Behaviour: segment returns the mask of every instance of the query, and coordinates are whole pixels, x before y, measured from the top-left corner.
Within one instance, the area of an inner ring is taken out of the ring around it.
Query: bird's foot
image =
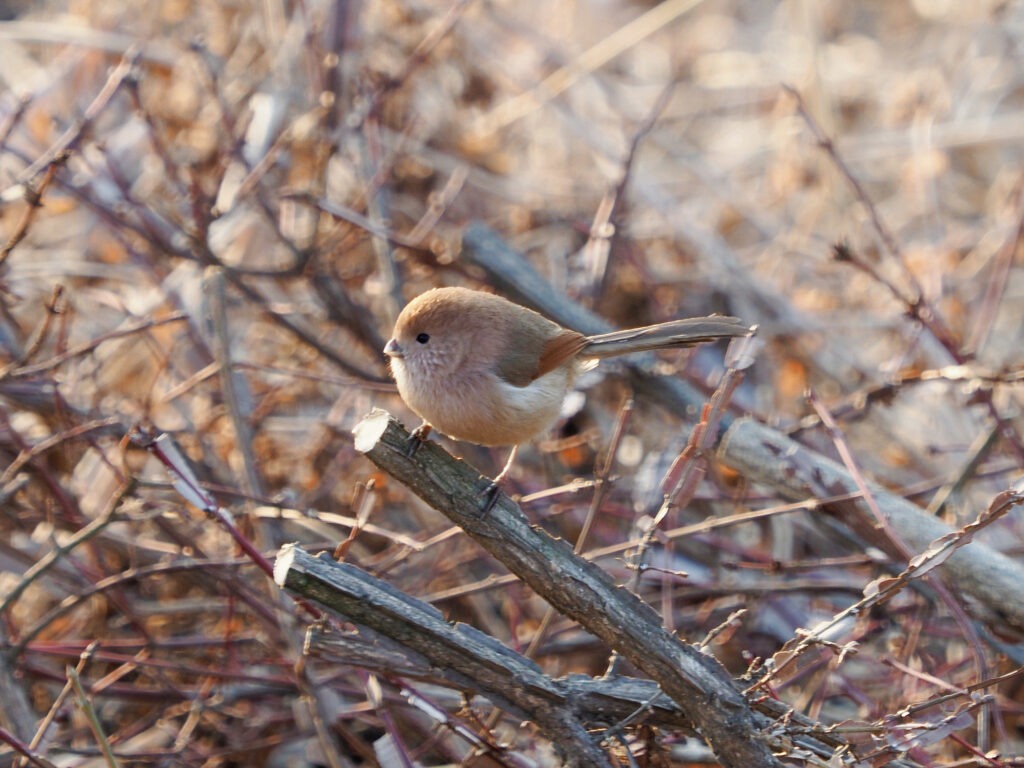
[[[482,501],[480,512],[480,516],[485,516],[490,513],[496,504],[502,492],[502,488],[498,480],[492,480],[479,494]]]
[[[482,492],[481,497],[485,500],[480,514],[485,515],[491,511],[495,505],[502,491],[502,485],[505,479],[508,475],[514,463],[518,450],[518,445],[512,447],[512,450],[503,468],[499,473]]]
[[[432,429],[431,425],[424,421],[421,425],[412,431],[406,441],[405,454],[408,458],[412,458],[427,439]]]

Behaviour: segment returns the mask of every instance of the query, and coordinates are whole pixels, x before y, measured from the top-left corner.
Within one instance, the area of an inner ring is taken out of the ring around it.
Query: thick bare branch
[[[563,753],[569,765],[599,768],[612,765],[609,758],[590,736],[580,718],[565,686],[545,675],[536,664],[468,625],[448,623],[434,607],[409,597],[351,565],[336,562],[328,557],[315,558],[298,547],[287,545],[279,554],[275,568],[275,579],[279,584],[318,602],[359,624],[369,627],[411,648],[430,665],[445,671],[446,676],[460,689],[483,692],[499,706],[519,717],[531,719]]]
[[[752,419],[742,419],[733,424],[722,439],[719,450],[720,461],[742,473],[750,481],[764,484],[791,499],[824,498],[858,491],[857,484],[842,466]],[[1004,627],[1008,624],[1024,632],[1024,602],[1020,598],[1020,584],[1024,583],[1024,567],[983,543],[973,541],[965,544],[942,564],[950,588],[970,598],[969,607],[993,626]],[[880,509],[903,542],[916,554],[926,551],[934,541],[953,532],[951,528],[905,499],[871,483],[869,489]],[[876,528],[852,507],[858,501],[852,500],[823,505],[824,509],[858,532],[864,538],[888,552],[887,543]]]
[[[570,546],[529,523],[516,505],[503,494],[486,514],[481,514],[482,494],[490,482],[463,461],[456,460],[435,444],[426,443],[411,457],[408,450],[409,433],[385,411],[375,410],[355,428],[356,448],[457,525],[564,615],[572,618],[657,681],[702,734],[724,765],[747,768],[778,765],[750,707],[720,663],[668,632],[655,611],[634,594],[614,584],[603,570],[574,554]]]

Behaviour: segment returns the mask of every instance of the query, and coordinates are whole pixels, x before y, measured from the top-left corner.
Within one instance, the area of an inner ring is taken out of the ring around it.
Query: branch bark
[[[275,580],[280,585],[314,600],[357,623],[375,630],[415,651],[410,663],[438,667],[452,686],[462,690],[482,692],[498,706],[520,718],[532,720],[564,755],[569,766],[612,768],[610,759],[590,735],[570,698],[568,688],[545,675],[536,664],[468,625],[448,623],[434,607],[406,595],[353,566],[336,562],[326,556],[315,558],[298,547],[287,545],[281,550],[275,565]]]
[[[614,584],[603,570],[574,554],[568,544],[529,524],[515,503],[501,493],[491,510],[481,515],[482,494],[491,482],[465,463],[452,457],[434,443],[424,443],[412,457],[407,450],[409,435],[388,413],[376,409],[355,428],[355,447],[457,525],[559,611],[593,633],[656,681],[702,735],[724,766],[740,768],[781,765],[773,754],[756,716],[726,671],[716,660],[667,631],[656,612],[634,594]]]
[[[507,665],[499,674],[500,690],[493,691],[474,676],[470,677],[442,664],[427,653],[434,642],[429,629],[411,621],[406,623],[407,633],[401,642],[367,625],[360,625],[359,631],[340,633],[325,624],[313,624],[307,633],[306,648],[308,653],[324,661],[353,666],[386,675],[431,683],[464,693],[483,696],[493,705],[509,698],[508,685],[514,670]],[[571,707],[586,726],[601,726],[633,720],[694,736],[692,727],[673,702],[650,680],[625,676],[596,678],[580,674],[571,674],[536,686],[557,692],[560,706]],[[495,638],[464,632],[455,624],[462,657],[477,665],[488,666],[488,659],[501,661],[508,655],[515,656],[517,668],[533,663],[503,645],[500,654],[495,654]],[[527,719],[530,715],[522,708],[510,703],[504,710]],[[425,604],[411,596],[402,594],[402,600],[417,607]],[[347,574],[339,574],[335,577],[346,581],[354,577]],[[374,577],[362,572],[361,578],[375,581]],[[302,594],[310,598],[309,589],[300,588]]]
[[[787,498],[800,500],[857,493],[858,485],[844,467],[753,419],[745,418],[736,421],[726,432],[719,445],[718,459],[751,481],[769,486]],[[1021,598],[1020,585],[1024,583],[1024,566],[977,540],[963,545],[940,566],[948,586],[957,593],[969,597],[968,608],[992,627],[1011,627],[1024,632],[1024,602]],[[926,551],[932,542],[953,532],[950,527],[907,500],[871,482],[868,487],[876,503],[894,531],[914,554]],[[903,558],[864,514],[856,509],[857,499],[823,506],[823,510],[854,530],[863,538],[901,562]]]

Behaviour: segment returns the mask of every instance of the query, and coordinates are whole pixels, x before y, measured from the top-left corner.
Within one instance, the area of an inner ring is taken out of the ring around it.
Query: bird
[[[424,440],[432,429],[457,440],[488,446],[513,446],[507,462],[489,486],[494,491],[511,471],[519,445],[541,434],[558,420],[563,402],[577,377],[603,358],[664,348],[687,347],[717,339],[749,336],[753,330],[734,317],[716,316],[675,320],[637,328],[589,336],[564,327],[537,312],[493,293],[461,287],[439,287],[426,291],[409,302],[399,314],[391,337],[383,349],[402,400],[423,422],[413,433],[414,439]]]

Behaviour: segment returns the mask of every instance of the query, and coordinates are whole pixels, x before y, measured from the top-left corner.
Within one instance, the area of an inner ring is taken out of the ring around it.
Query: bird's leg
[[[512,448],[504,467],[485,489],[482,493],[485,500],[481,514],[485,514],[491,510],[496,502],[501,489],[501,485],[509,473],[514,463],[519,446],[515,444]]]
[[[406,456],[411,459],[418,450],[421,445],[426,441],[432,429],[430,424],[425,421],[422,424],[412,431],[406,441]]]
[[[504,466],[497,476],[494,478],[493,483],[496,485],[500,485],[508,475],[514,463],[517,453],[519,445],[518,444],[513,446]]]

